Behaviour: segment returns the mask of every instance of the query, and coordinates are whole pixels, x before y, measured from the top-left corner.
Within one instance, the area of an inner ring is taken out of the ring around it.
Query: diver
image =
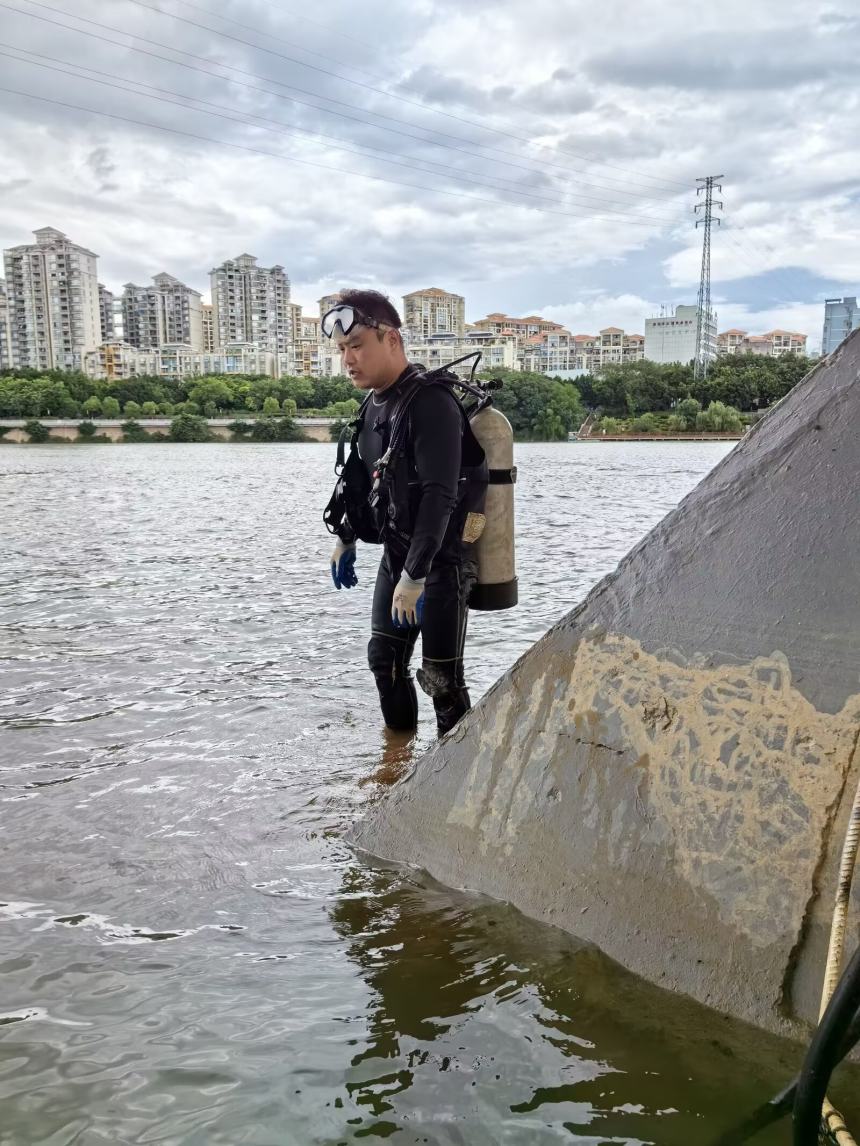
[[[355,586],[356,540],[382,543],[383,550],[374,590],[368,658],[386,725],[393,730],[413,731],[417,728],[418,702],[410,664],[419,631],[422,637],[422,665],[416,675],[422,690],[432,698],[439,736],[446,734],[471,707],[463,667],[469,596],[478,574],[474,543],[482,525],[488,477],[487,462],[460,401],[449,384],[436,380],[406,358],[399,314],[386,296],[373,290],[346,290],[321,320],[322,332],[337,343],[344,367],[355,387],[367,394],[353,424],[348,457],[342,435],[338,460],[339,480],[324,519],[337,539],[331,558],[331,575],[337,590]]]

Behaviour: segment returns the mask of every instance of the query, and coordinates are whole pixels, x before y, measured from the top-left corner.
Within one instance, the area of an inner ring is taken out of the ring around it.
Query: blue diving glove
[[[334,587],[339,590],[343,588],[349,589],[355,586],[359,581],[355,572],[355,564],[357,553],[355,543],[346,544],[339,538],[331,557],[331,574]]]
[[[413,580],[404,569],[393,594],[392,607],[392,620],[396,628],[419,627],[422,621],[425,578]]]

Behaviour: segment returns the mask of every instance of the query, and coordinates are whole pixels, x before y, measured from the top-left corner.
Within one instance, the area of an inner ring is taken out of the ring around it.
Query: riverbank
[[[735,441],[743,438],[745,432],[658,433],[602,434],[594,434],[581,437],[577,435],[571,436],[570,441],[585,443],[612,442],[676,442]]]
[[[176,420],[171,417],[87,419],[55,419],[46,417],[37,419],[0,418],[0,444],[31,444],[35,442],[95,443],[158,442],[170,439],[171,424]],[[247,440],[247,436],[258,422],[268,424],[276,423],[275,418],[238,420],[225,418],[198,418],[197,423],[205,426],[212,441],[234,442]],[[331,442],[331,427],[340,424],[338,419],[320,416],[287,420],[302,434],[296,441],[319,442]],[[46,437],[37,431],[34,438],[32,431],[33,426],[41,426],[48,432]],[[236,432],[237,424],[247,427],[245,432]],[[94,429],[80,432],[83,425]]]
[[[54,443],[106,444],[151,442],[155,444],[172,439],[170,431],[173,419],[166,417],[132,419],[94,419],[82,421],[78,419],[0,419],[0,444],[16,445]],[[594,434],[586,436],[570,435],[568,442],[698,442],[739,440],[744,433],[721,432],[667,433]],[[257,423],[271,425],[279,421],[272,418],[237,421],[231,418],[199,418],[198,422],[206,427],[211,442],[246,442]],[[300,442],[332,442],[332,428],[342,424],[340,419],[319,416],[287,420],[302,435],[293,440]],[[36,432],[33,437],[33,426],[42,427],[46,433]],[[245,427],[244,432],[236,432],[237,424]],[[81,426],[93,427],[82,433]],[[267,440],[280,440],[273,436]]]

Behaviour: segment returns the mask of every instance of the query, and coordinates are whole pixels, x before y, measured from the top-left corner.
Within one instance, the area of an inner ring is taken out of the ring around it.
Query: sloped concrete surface
[[[353,842],[373,855],[417,865],[450,885],[480,890],[593,942],[632,971],[735,1016],[784,1033],[816,1015],[841,843],[860,769],[860,380],[860,331],[816,369],[569,614],[527,653],[450,735],[433,748],[353,832]],[[849,955],[858,934],[856,909],[848,940]]]

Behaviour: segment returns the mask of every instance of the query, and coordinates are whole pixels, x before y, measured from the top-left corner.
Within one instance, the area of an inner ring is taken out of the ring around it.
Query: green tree
[[[295,418],[297,411],[297,404],[294,398],[284,398],[281,407],[283,414],[291,418]]]
[[[33,419],[26,421],[24,431],[28,434],[30,442],[35,443],[42,443],[48,441],[50,437],[50,430],[37,420]]]
[[[701,404],[698,400],[688,397],[678,402],[675,408],[675,416],[680,420],[681,424],[678,428],[681,430],[691,430],[695,428],[697,418],[702,409]]]
[[[737,410],[720,402],[710,402],[707,409],[700,412],[696,421],[696,428],[702,431],[725,432],[739,432],[742,428],[742,421]]]
[[[160,411],[157,403],[151,400],[143,403],[141,407],[141,414],[145,417],[156,417]]]
[[[171,417],[175,413],[175,409],[173,403],[166,401],[158,404],[158,413],[165,416]]]
[[[615,435],[621,431],[621,424],[619,420],[611,416],[604,416],[599,420],[598,427],[601,432],[606,434]]]
[[[119,402],[114,396],[106,396],[102,402],[102,413],[107,418],[117,418],[120,414],[120,407]]]
[[[102,412],[102,400],[96,395],[92,395],[83,402],[83,413],[91,417],[98,417]]]
[[[126,420],[120,427],[123,433],[123,440],[126,442],[144,442],[150,440],[149,436],[139,422],[132,420]]]
[[[85,441],[92,440],[96,433],[97,427],[92,421],[85,420],[78,423],[77,430],[79,440]]]
[[[280,413],[280,405],[277,399],[272,396],[267,396],[264,400],[262,406],[262,411],[263,415],[269,417]]]
[[[537,440],[551,441],[566,440],[568,436],[568,432],[560,416],[549,406],[544,408],[534,422],[532,426],[533,437]]]
[[[289,419],[281,417],[259,418],[254,425],[251,434],[252,440],[260,442],[294,442],[307,441],[306,435]]]
[[[658,428],[658,424],[654,415],[649,412],[636,417],[633,421],[632,428],[635,432],[652,434],[657,432]]]
[[[139,417],[141,413],[141,406],[135,401],[127,401],[124,406],[123,412],[127,418],[132,419]]]
[[[211,440],[211,434],[207,425],[203,418],[193,414],[184,412],[173,418],[170,425],[169,437],[174,442],[207,442]]]

